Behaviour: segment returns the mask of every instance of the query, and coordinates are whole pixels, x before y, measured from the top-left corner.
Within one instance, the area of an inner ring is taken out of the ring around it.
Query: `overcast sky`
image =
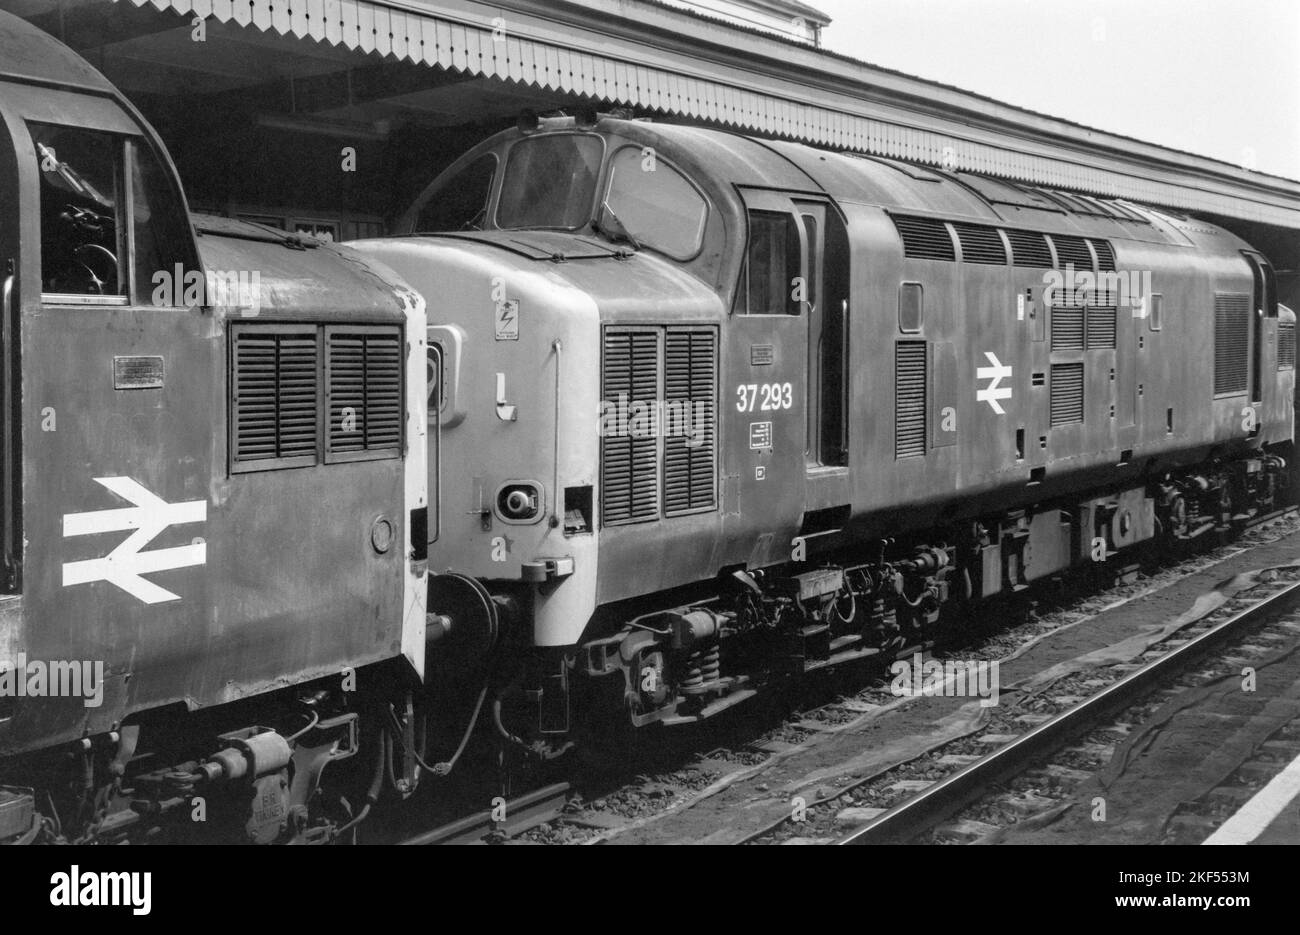
[[[1093,127],[1247,166],[1253,154],[1256,169],[1300,180],[1300,0],[806,0],[834,18],[823,36],[825,47],[875,64],[967,89],[1010,103]]]

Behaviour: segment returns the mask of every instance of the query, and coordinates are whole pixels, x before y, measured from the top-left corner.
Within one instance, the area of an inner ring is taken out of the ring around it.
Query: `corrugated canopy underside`
[[[625,0],[578,0],[570,2],[439,0],[436,5],[397,0],[117,0],[223,21],[354,50],[653,112],[811,144],[1260,223],[1300,229],[1300,183],[1237,168],[1227,164],[1088,129],[841,57],[701,21],[658,5],[638,6],[635,21]]]

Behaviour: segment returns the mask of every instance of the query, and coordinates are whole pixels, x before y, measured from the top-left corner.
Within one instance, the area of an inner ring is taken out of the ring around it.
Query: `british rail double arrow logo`
[[[990,365],[986,367],[977,367],[976,372],[977,380],[990,380],[989,386],[977,390],[977,402],[987,402],[996,414],[1001,415],[1006,413],[998,400],[1012,398],[1013,388],[1000,386],[1002,380],[1012,378],[1013,368],[1008,365],[1003,365],[992,352],[983,352]]]
[[[147,604],[177,600],[181,597],[144,579],[142,574],[206,564],[206,543],[198,542],[184,546],[146,551],[140,551],[168,527],[206,521],[206,500],[167,503],[131,478],[123,477],[93,478],[98,483],[135,506],[63,515],[63,536],[68,537],[129,530],[135,531],[103,558],[63,563],[63,585],[68,586],[102,580],[113,584]]]

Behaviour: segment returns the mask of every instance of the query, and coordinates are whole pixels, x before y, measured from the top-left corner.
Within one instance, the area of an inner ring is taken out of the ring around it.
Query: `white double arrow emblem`
[[[199,542],[184,546],[141,552],[143,548],[169,526],[206,521],[206,500],[168,503],[128,477],[106,477],[93,480],[123,499],[133,503],[133,507],[67,514],[63,518],[63,536],[68,537],[127,530],[135,530],[104,558],[65,563],[62,567],[64,586],[103,580],[113,584],[147,604],[178,600],[179,596],[142,578],[141,574],[206,564],[206,544]]]
[[[977,402],[988,402],[996,414],[1003,415],[1005,411],[998,400],[1011,398],[1013,394],[1012,387],[1000,387],[1001,380],[1012,378],[1013,368],[1008,365],[1003,365],[992,352],[984,352],[986,358],[991,366],[976,368],[977,380],[991,380],[987,388],[977,389]]]

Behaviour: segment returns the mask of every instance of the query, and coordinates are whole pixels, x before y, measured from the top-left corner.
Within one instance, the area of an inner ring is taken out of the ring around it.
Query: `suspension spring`
[[[719,679],[721,666],[720,661],[720,645],[716,640],[709,645],[691,652],[687,660],[686,669],[686,677],[680,682],[680,689],[685,694],[697,694],[704,691],[707,686]]]

